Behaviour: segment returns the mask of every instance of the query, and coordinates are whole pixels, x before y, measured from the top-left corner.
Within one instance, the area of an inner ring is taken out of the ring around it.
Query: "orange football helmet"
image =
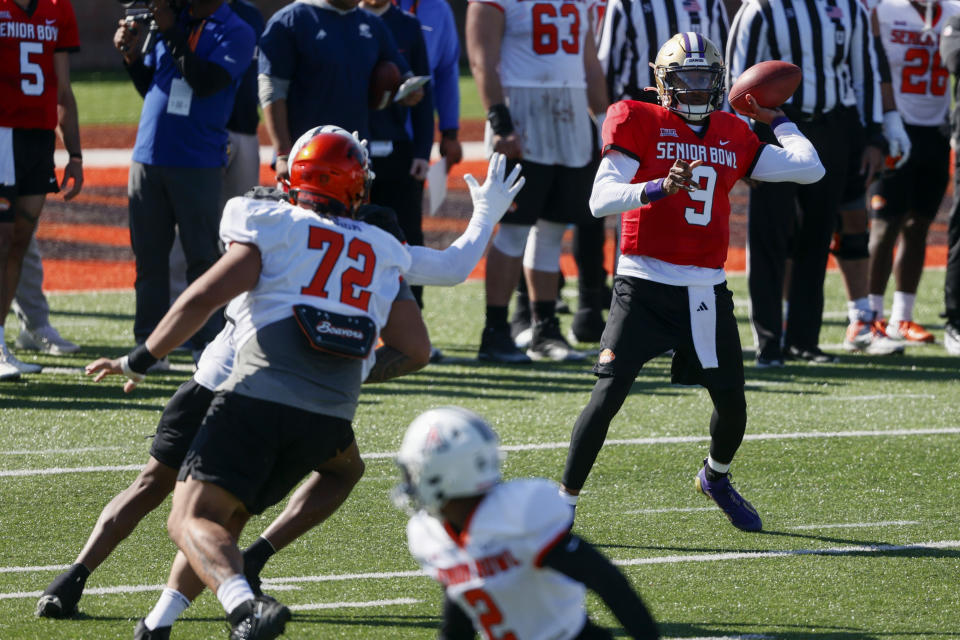
[[[314,136],[297,151],[290,164],[290,196],[293,201],[323,213],[352,216],[365,199],[367,192],[367,154],[360,144],[352,136],[331,132],[321,132]]]

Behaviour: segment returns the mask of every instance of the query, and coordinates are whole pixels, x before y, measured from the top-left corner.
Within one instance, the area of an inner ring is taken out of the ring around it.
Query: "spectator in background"
[[[818,348],[824,301],[823,289],[828,253],[849,171],[847,162],[855,143],[850,133],[865,126],[865,143],[858,165],[866,185],[882,166],[885,141],[881,133],[882,114],[878,68],[868,16],[860,3],[831,3],[808,0],[797,1],[788,9],[785,4],[746,0],[734,17],[727,47],[728,87],[746,69],[763,60],[786,60],[802,68],[803,82],[783,109],[815,147],[826,168],[826,178],[808,185],[762,183],[752,187],[748,220],[748,279],[758,367],[783,366],[784,357],[819,363],[836,362],[836,357]],[[792,257],[792,276],[788,289],[789,310],[784,331],[782,304],[787,257]],[[755,130],[764,142],[776,143],[770,127],[757,122]]]
[[[226,126],[228,137],[228,157],[223,179],[220,204],[221,211],[230,198],[242,195],[259,183],[260,160],[257,127],[259,121],[257,87],[258,55],[255,47],[254,55],[241,80],[234,103],[233,110]],[[175,241],[170,256],[170,304],[187,288],[186,260],[180,241]],[[258,41],[264,29],[264,18],[256,6],[245,0],[227,0],[227,4],[238,16],[252,28]]]
[[[960,356],[960,158],[955,153],[954,162],[954,199],[948,226],[948,256],[945,280],[945,292],[946,322],[944,344],[949,354]],[[947,22],[943,29],[940,45],[941,60],[954,77],[954,104],[951,118],[952,128],[952,145],[955,149],[960,147],[960,82],[956,81],[960,78],[960,16],[954,15]]]
[[[598,58],[604,71],[609,96],[612,101],[628,99],[659,103],[652,64],[656,57],[661,45],[678,32],[699,32],[723,50],[726,46],[729,24],[726,10],[721,0],[668,0],[657,4],[649,0],[608,0],[598,48]]]
[[[369,150],[376,178],[370,193],[370,201],[374,204],[392,208],[409,245],[423,246],[422,215],[423,187],[429,165],[429,159],[433,141],[433,100],[428,83],[424,92],[424,98],[413,108],[394,102],[383,109],[371,112]],[[427,50],[419,20],[391,4],[391,0],[362,0],[361,7],[380,18],[389,30],[412,72],[419,76],[427,76],[431,74]],[[417,303],[422,308],[423,286],[411,287]],[[408,121],[412,130],[412,135],[407,131]]]
[[[292,142],[319,122],[333,124],[358,133],[361,139],[370,139],[369,81],[375,65],[382,60],[394,61],[403,75],[409,75],[409,68],[385,24],[376,16],[358,9],[359,0],[310,0],[290,3],[271,17],[261,38],[258,81],[260,102],[276,156],[276,175],[281,181],[289,177],[288,158]],[[417,102],[421,94],[404,101],[408,107]]]
[[[191,283],[219,259],[218,236],[223,169],[227,162],[227,124],[241,79],[254,55],[255,32],[227,6],[223,0],[195,0],[177,13],[166,4],[151,5],[160,36],[142,57],[135,27],[122,21],[113,40],[134,83],[144,100],[128,184],[131,240],[136,260],[136,306],[134,328],[134,339],[141,344],[157,325],[169,307],[169,256],[177,227],[187,262],[187,280]],[[215,313],[192,340],[195,350],[203,347],[221,328],[223,319]]]
[[[462,146],[458,139],[460,104],[459,79],[459,67],[460,49],[457,31],[452,9],[446,0],[394,0],[394,4],[403,10],[416,16],[420,22],[429,60],[433,101],[438,118],[438,129],[440,133],[439,154],[446,159],[447,170],[462,160]]]
[[[471,0],[467,8],[466,37],[471,67],[488,120],[485,136],[488,153],[499,152],[522,165],[529,184],[516,201],[516,209],[506,215],[488,255],[486,271],[486,319],[478,354],[479,359],[510,363],[529,363],[531,359],[582,360],[583,354],[572,349],[561,333],[556,315],[560,254],[566,225],[589,218],[587,203],[596,165],[596,148],[591,115],[605,112],[608,103],[586,4],[566,3],[560,13],[554,4],[536,5],[518,0]],[[533,326],[529,347],[525,354],[514,343],[507,320],[509,298],[523,272],[530,292]],[[547,29],[537,27],[548,12],[554,12]],[[550,7],[543,16],[536,7]]]
[[[226,126],[228,137],[228,161],[224,177],[221,204],[221,210],[229,198],[242,195],[259,183],[260,156],[257,129],[259,121],[257,87],[258,59],[259,48],[255,48],[253,58],[243,75],[236,93],[233,110]],[[227,5],[254,30],[255,42],[258,42],[265,28],[264,18],[260,10],[248,0],[228,0]]]
[[[59,191],[54,168],[55,139],[58,134],[70,156],[60,188],[71,187],[64,197],[68,201],[79,193],[83,182],[82,160],[76,103],[70,82],[68,53],[80,47],[75,15],[70,0],[0,0],[0,28],[11,27],[0,41],[0,159],[0,380],[18,379],[22,373],[36,373],[42,369],[39,365],[22,362],[10,353],[5,343],[4,324],[16,292],[22,264],[32,238],[47,195]],[[17,30],[12,26],[28,26]]]
[[[22,262],[20,276],[13,301],[12,308],[18,320],[20,330],[15,341],[15,345],[17,349],[38,351],[53,355],[63,355],[79,351],[80,346],[62,337],[50,323],[50,309],[48,301],[42,290],[44,276],[42,260],[35,235],[30,240]]]
[[[939,35],[950,17],[960,13],[960,2],[929,3],[922,13],[908,0],[884,0],[874,10],[873,16],[878,26],[878,41],[882,44],[891,68],[893,83],[892,97],[905,123],[912,150],[881,175],[880,179],[871,185],[869,203],[873,218],[870,230],[869,289],[871,310],[878,321],[884,322],[884,293],[892,270],[896,286],[889,322],[880,328],[891,338],[909,343],[934,342],[934,335],[913,320],[913,307],[923,270],[928,230],[938,211],[949,181],[949,159],[948,116],[950,104],[949,75],[937,54]],[[916,59],[929,62],[918,68]]]

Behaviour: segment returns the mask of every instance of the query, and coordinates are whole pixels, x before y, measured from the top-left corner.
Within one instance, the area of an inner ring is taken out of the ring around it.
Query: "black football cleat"
[[[134,640],[169,640],[172,627],[168,626],[164,627],[158,627],[153,630],[148,629],[145,623],[145,619],[141,617],[136,626],[134,632]]]
[[[82,595],[84,586],[89,573],[82,564],[74,564],[70,569],[59,575],[50,583],[39,599],[36,608],[36,617],[63,618],[74,616],[77,612],[77,605]]]
[[[258,597],[247,601],[243,603],[227,616],[228,622],[231,626],[230,640],[271,640],[283,634],[286,622],[291,619],[291,611],[285,606],[271,598]]]

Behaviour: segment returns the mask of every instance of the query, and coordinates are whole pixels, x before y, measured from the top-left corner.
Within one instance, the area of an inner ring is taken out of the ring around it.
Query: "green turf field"
[[[842,640],[904,640],[960,638],[960,507],[955,495],[960,475],[960,363],[937,346],[910,348],[904,357],[846,356],[835,366],[793,365],[780,370],[747,369],[749,433],[734,465],[734,482],[764,517],[764,534],[735,531],[707,499],[694,493],[692,479],[705,453],[709,402],[703,390],[670,386],[667,359],[656,359],[645,369],[612,427],[604,449],[578,508],[575,530],[618,562],[652,610],[667,638],[723,637]],[[88,592],[80,602],[81,618],[64,622],[34,619],[35,598],[57,571],[42,567],[71,563],[104,504],[135,477],[135,471],[64,472],[70,469],[142,464],[161,407],[188,373],[181,371],[151,378],[131,395],[122,395],[117,381],[95,386],[73,370],[99,354],[119,355],[129,348],[133,293],[53,295],[54,324],[86,348],[76,357],[23,357],[62,369],[0,387],[0,639],[129,639],[136,620],[152,607],[175,551],[163,528],[169,504],[155,511],[88,581]],[[340,513],[273,559],[264,572],[267,590],[296,609],[285,638],[434,638],[441,596],[439,588],[415,572],[404,542],[405,517],[387,499],[396,476],[389,454],[397,449],[405,424],[427,407],[456,403],[486,415],[509,448],[504,475],[559,477],[572,424],[587,399],[593,381],[585,365],[489,366],[473,361],[482,317],[482,283],[469,283],[448,292],[428,290],[426,316],[436,342],[451,359],[397,382],[366,388],[355,424],[362,451],[385,455],[368,459],[367,474]],[[174,627],[173,639],[226,638],[221,607],[205,593]],[[943,271],[925,274],[916,316],[943,337],[936,314],[942,307]],[[839,313],[829,313],[822,342],[839,344],[845,324]],[[828,275],[828,312],[844,309],[838,275]],[[241,542],[249,544],[277,510],[252,520]],[[616,624],[601,602],[592,597],[587,605],[601,624]],[[743,320],[746,292],[742,276],[731,279]],[[750,345],[749,325],[742,322],[742,340]],[[7,341],[14,342],[16,322],[10,320]]]
[[[135,125],[139,120],[142,100],[126,73],[122,71],[110,71],[108,72],[76,72],[72,74],[71,79],[78,105],[80,125],[94,124]],[[468,74],[460,77],[461,111],[461,119],[484,119],[485,113],[479,101],[479,96],[472,77]]]

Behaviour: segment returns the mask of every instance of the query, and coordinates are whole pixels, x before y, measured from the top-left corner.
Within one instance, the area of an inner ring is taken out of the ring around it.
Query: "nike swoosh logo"
[[[719,141],[719,145],[722,146],[726,146],[731,141],[727,140],[725,141]]]
[[[226,55],[224,56],[224,60],[230,63],[236,63],[236,60],[231,57],[232,56]]]
[[[56,21],[56,19],[46,19],[45,21],[47,26],[54,24]]]

